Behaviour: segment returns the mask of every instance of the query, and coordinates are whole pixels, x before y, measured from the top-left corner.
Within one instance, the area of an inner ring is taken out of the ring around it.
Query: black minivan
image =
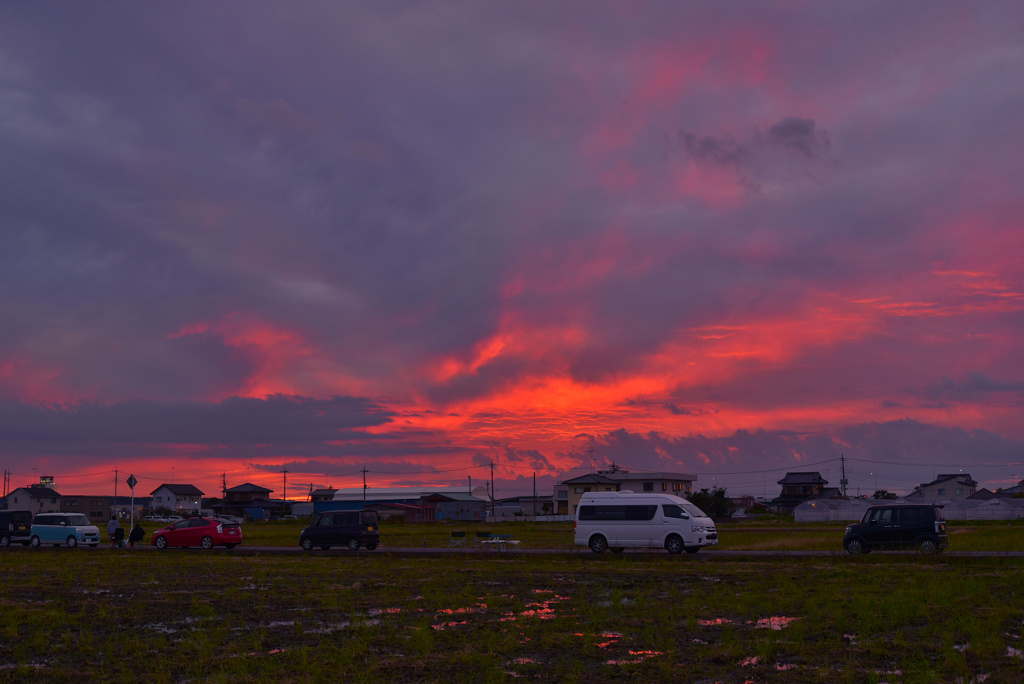
[[[304,550],[310,550],[316,546],[326,550],[333,546],[345,546],[354,552],[362,546],[371,551],[379,545],[379,529],[376,511],[366,510],[357,511],[329,511],[320,513],[313,521],[311,525],[302,530],[300,537],[300,544]]]
[[[0,515],[0,546],[6,547],[15,542],[20,542],[25,546],[29,545],[32,519],[32,514],[28,511],[17,511],[1,510]]]
[[[895,504],[873,506],[867,509],[860,523],[848,525],[842,546],[851,554],[866,553],[873,549],[894,548],[919,548],[922,553],[929,554],[943,551],[949,545],[942,507],[930,504]]]

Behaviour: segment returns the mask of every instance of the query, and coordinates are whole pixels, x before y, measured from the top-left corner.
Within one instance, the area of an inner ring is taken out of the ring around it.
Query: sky
[[[470,2],[297,2],[147,4],[33,2],[0,5],[0,463],[15,488],[51,474],[60,493],[110,493],[133,473],[141,495],[166,482],[195,484],[208,494],[249,481],[303,499],[310,487],[490,485],[498,495],[551,494],[555,482],[614,464],[632,471],[696,474],[695,488],[721,486],[733,495],[775,496],[786,471],[818,471],[836,487],[844,464],[851,496],[881,489],[904,493],[942,473],[967,473],[992,490],[1024,480],[1024,9],[1020,2]]]

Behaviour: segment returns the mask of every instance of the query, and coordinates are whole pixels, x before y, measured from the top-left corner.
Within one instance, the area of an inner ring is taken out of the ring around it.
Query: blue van
[[[74,547],[80,544],[87,544],[93,547],[98,546],[100,539],[99,529],[82,513],[41,513],[36,515],[32,522],[30,542],[31,546],[37,547],[43,544],[51,544],[56,547],[65,544],[69,547]]]

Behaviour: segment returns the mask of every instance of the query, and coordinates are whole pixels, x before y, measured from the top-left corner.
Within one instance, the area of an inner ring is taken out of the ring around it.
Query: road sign
[[[126,481],[130,488],[134,489],[134,488],[137,483],[137,481],[134,475],[130,475],[128,479]]]

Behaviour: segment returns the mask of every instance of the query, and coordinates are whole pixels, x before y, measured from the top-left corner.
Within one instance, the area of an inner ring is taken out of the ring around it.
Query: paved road
[[[495,551],[491,549],[432,547],[380,547],[372,552],[361,548],[357,553],[341,548],[324,551],[318,548],[308,553],[298,546],[268,547],[242,545],[230,550],[219,548],[213,552],[242,556],[273,555],[306,555],[332,557],[386,555],[433,557],[445,557],[458,556],[471,557],[512,558],[522,555],[576,555],[588,558],[615,557],[612,553],[594,554],[587,548],[557,549],[520,548],[516,550]],[[799,550],[743,550],[705,549],[696,554],[682,554],[682,558],[701,560],[712,560],[717,557],[745,557],[770,559],[825,557],[850,557],[845,551],[838,549],[833,551]],[[947,551],[933,558],[1024,558],[1024,551]],[[211,553],[201,548],[159,550],[149,545],[120,552],[127,553]],[[10,552],[73,551],[64,547],[46,546],[36,549],[13,545],[7,549],[1,550]],[[630,549],[623,553],[627,555],[667,555],[666,551],[658,549]],[[896,555],[905,556],[921,556],[913,551],[875,551],[868,557]],[[78,548],[87,551],[110,551],[108,545],[102,544],[95,548],[83,546]]]

